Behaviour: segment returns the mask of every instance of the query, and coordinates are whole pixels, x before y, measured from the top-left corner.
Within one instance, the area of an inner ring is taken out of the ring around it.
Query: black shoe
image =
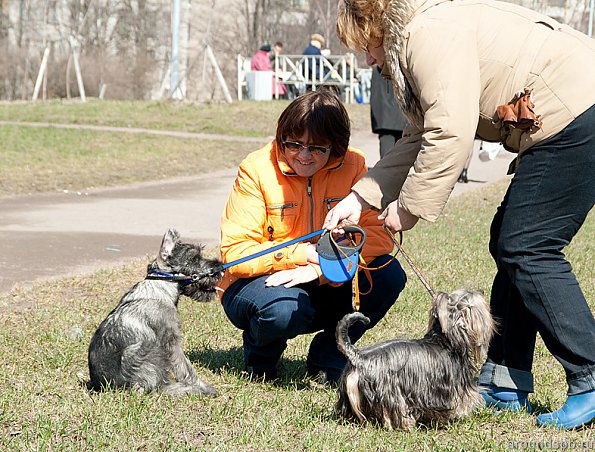
[[[342,374],[342,370],[330,368],[323,368],[319,366],[307,362],[307,375],[314,381],[321,384],[327,384],[331,386],[337,386],[340,380]]]
[[[467,169],[463,169],[458,179],[458,182],[461,183],[468,183],[468,171]]]
[[[278,372],[276,368],[266,369],[259,369],[252,366],[247,366],[245,369],[251,379],[257,381],[272,382],[278,379]]]

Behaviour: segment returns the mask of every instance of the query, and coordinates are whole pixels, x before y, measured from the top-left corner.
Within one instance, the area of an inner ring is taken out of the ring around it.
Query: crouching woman
[[[230,262],[321,229],[326,215],[335,204],[350,193],[351,187],[367,172],[364,153],[348,146],[350,135],[349,117],[339,98],[332,92],[320,90],[305,94],[292,102],[280,116],[275,139],[260,150],[252,153],[240,164],[238,175],[222,215],[221,234],[221,253],[223,262]],[[223,307],[230,321],[243,332],[244,363],[246,371],[256,378],[277,379],[277,366],[289,340],[299,335],[317,332],[310,345],[306,362],[308,374],[330,383],[338,381],[346,361],[335,345],[335,329],[338,322],[345,314],[352,311],[352,283],[330,284],[321,272],[314,242],[304,241],[228,268],[221,283]],[[360,324],[350,330],[351,341],[356,341],[385,315],[404,288],[406,277],[397,260],[391,260],[392,242],[373,211],[366,211],[359,222],[368,235],[361,254],[369,267],[383,267],[370,273],[371,279],[360,276],[361,310],[372,322],[367,326]]]

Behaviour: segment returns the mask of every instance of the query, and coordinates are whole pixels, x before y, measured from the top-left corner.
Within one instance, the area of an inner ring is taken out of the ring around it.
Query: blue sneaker
[[[537,424],[540,426],[552,426],[559,429],[574,429],[588,424],[595,419],[595,389],[587,392],[569,396],[563,407],[553,412],[542,414],[537,417]]]
[[[489,386],[487,387],[480,388],[480,392],[487,406],[502,410],[506,410],[516,412],[524,411],[531,414],[531,406],[528,400],[528,393],[524,391],[514,389],[497,387],[495,386]]]

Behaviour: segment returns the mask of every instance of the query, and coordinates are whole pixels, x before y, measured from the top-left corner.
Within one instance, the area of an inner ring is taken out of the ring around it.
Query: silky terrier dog
[[[370,320],[359,312],[348,314],[338,324],[336,331],[338,347],[348,360],[339,385],[339,399],[335,407],[339,415],[361,421],[376,420],[389,429],[410,429],[419,421],[431,421],[440,422],[466,416],[474,409],[484,404],[478,389],[476,378],[482,355],[486,352],[495,329],[495,325],[482,292],[458,289],[449,295],[441,292],[435,295],[430,312],[427,332],[423,338],[418,340],[396,339],[367,347],[357,348],[351,344],[348,334],[349,327],[358,321],[368,324]]]

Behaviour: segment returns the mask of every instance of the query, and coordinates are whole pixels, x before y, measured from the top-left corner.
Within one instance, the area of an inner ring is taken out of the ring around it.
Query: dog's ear
[[[163,238],[161,244],[157,259],[159,265],[163,266],[167,265],[166,261],[171,254],[175,245],[179,238],[178,232],[174,229],[168,229]]]
[[[477,291],[470,294],[469,299],[470,310],[469,319],[470,340],[472,344],[476,346],[475,355],[476,360],[478,363],[482,356],[486,353],[494,333],[496,329],[496,325],[491,315],[490,310],[482,291]]]
[[[436,310],[435,313],[443,334],[446,334],[449,328],[448,304],[452,301],[449,295],[443,292],[438,292],[435,296],[434,302]]]

